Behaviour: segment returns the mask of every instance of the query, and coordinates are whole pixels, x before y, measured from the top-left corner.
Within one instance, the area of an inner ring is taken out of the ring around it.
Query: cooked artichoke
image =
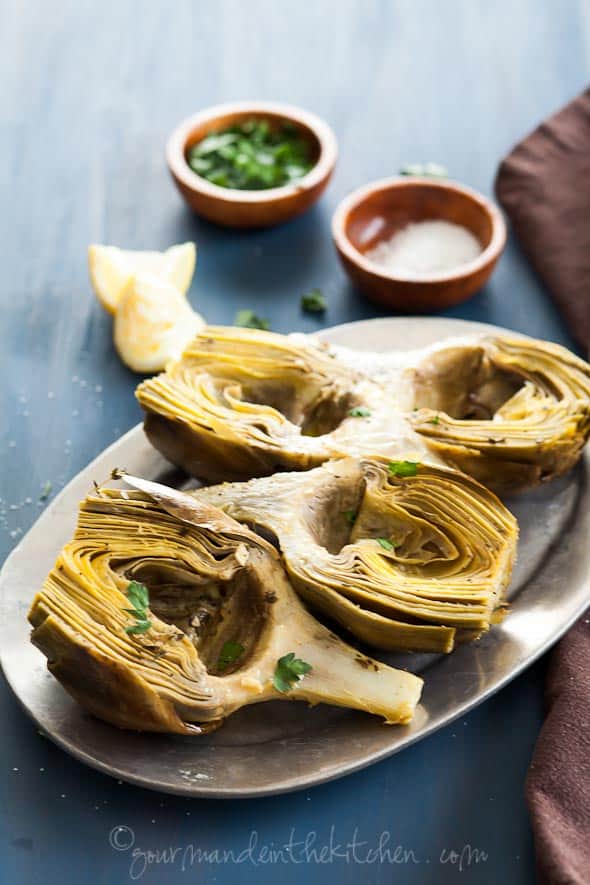
[[[171,461],[193,475],[213,481],[247,479],[284,470],[306,470],[334,457],[378,451],[396,458],[427,455],[429,449],[398,411],[392,408],[381,387],[331,358],[324,348],[302,338],[240,328],[208,327],[186,350],[182,359],[169,367],[166,372],[139,385],[136,396],[146,413],[145,430],[150,441]],[[359,410],[368,413],[361,422],[354,414]]]
[[[525,338],[478,336],[419,352],[403,354],[366,354],[335,347],[331,351],[302,337],[239,329],[209,327],[167,372],[140,385],[136,394],[146,413],[145,429],[149,439],[168,459],[195,475],[212,481],[245,479],[286,469],[307,470],[331,458],[380,452],[394,458],[407,458],[458,467],[499,492],[524,490],[566,472],[577,460],[590,432],[590,366],[561,346]]]
[[[567,472],[577,461],[590,433],[590,365],[559,345],[530,338],[482,335],[446,342],[430,348],[405,354],[363,354],[343,348],[333,349],[340,362],[371,373],[396,400],[396,407],[405,412],[412,426],[425,440],[433,453],[449,464],[468,473],[499,493],[512,493],[526,490]]]
[[[313,608],[335,620],[359,638],[377,648],[438,652],[450,652],[455,642],[475,638],[488,629],[491,622],[501,616],[503,595],[511,574],[517,539],[517,521],[492,493],[472,479],[451,469],[371,458],[335,460],[306,473],[285,473],[241,483],[227,483],[198,490],[192,494],[202,503],[223,509],[227,514],[276,539],[293,586]]]
[[[414,429],[422,435],[434,452],[450,464],[468,473],[498,492],[509,493],[525,490],[567,472],[578,460],[590,432],[590,366],[560,345],[520,338],[485,337],[474,343],[436,350],[411,372],[414,411],[409,416]]]
[[[373,660],[346,645],[305,610],[289,583],[275,550],[268,542],[224,514],[181,493],[150,482],[128,478],[138,491],[102,490],[82,502],[75,537],[64,548],[31,608],[32,641],[47,656],[49,669],[77,701],[95,715],[123,728],[195,734],[215,728],[227,715],[248,704],[283,698],[335,704],[373,712],[391,722],[408,723],[419,699],[422,679]],[[148,609],[139,612],[131,594],[149,587]]]

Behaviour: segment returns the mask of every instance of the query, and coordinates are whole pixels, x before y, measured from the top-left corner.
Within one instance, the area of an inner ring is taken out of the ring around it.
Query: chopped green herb
[[[349,511],[342,511],[343,515],[350,524],[353,525],[356,520],[357,514],[357,512],[352,510],[347,510]]]
[[[188,165],[198,175],[220,187],[247,190],[258,190],[279,187],[300,179],[309,172],[314,165],[311,161],[309,144],[295,125],[283,120],[278,126],[272,126],[267,120],[252,118],[243,122],[209,134],[190,148],[186,157]]]
[[[372,414],[371,410],[365,407],[355,407],[349,410],[348,415],[352,417],[368,417]]]
[[[411,477],[417,475],[418,466],[418,462],[406,461],[392,461],[388,463],[388,468],[391,475],[399,477]]]
[[[217,664],[217,668],[221,671],[225,670],[241,656],[245,650],[243,645],[236,641],[228,640],[223,645],[220,652]]]
[[[39,499],[42,502],[46,501],[52,493],[52,483],[49,481],[47,481],[42,488],[41,493]]]
[[[137,634],[142,634],[148,631],[151,627],[151,620],[148,619],[139,621],[134,625],[130,626],[125,629],[125,632],[130,635]]]
[[[448,170],[440,164],[429,162],[425,164],[416,163],[414,164],[407,164],[400,169],[400,175],[423,177],[445,178],[448,177]]]
[[[287,693],[308,673],[312,670],[312,666],[304,661],[295,657],[295,652],[290,652],[278,660],[275,671],[273,680],[273,684],[276,690],[282,693]]]
[[[234,325],[236,326],[261,330],[267,330],[271,327],[269,321],[260,317],[250,309],[245,309],[237,311],[234,321]]]
[[[133,607],[129,609],[125,609],[126,612],[133,615],[136,619],[137,623],[124,629],[127,634],[141,634],[147,632],[153,624],[148,616],[149,600],[149,592],[147,587],[142,583],[135,581],[131,581],[127,587],[126,594]]]
[[[327,306],[325,297],[319,288],[315,288],[301,295],[301,307],[305,312],[312,313],[321,313],[325,312]]]
[[[429,419],[428,423],[435,425],[439,425],[440,423],[440,416],[436,415]]]
[[[377,543],[384,549],[391,552],[395,549],[395,545],[389,540],[385,538],[377,538]]]

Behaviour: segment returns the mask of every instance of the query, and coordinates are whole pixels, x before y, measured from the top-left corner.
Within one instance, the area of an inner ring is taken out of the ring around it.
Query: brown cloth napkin
[[[496,182],[496,193],[508,216],[522,248],[561,310],[573,337],[587,351],[590,344],[590,88],[543,124],[514,148],[500,166]],[[553,652],[546,686],[548,713],[536,746],[527,781],[527,798],[535,839],[538,875],[540,885],[590,885],[590,609],[568,633]]]
[[[501,164],[496,181],[496,195],[512,222],[513,228],[524,252],[537,272],[552,294],[566,321],[572,337],[587,350],[590,343],[590,88],[545,122],[517,145]]]
[[[590,875],[590,613],[586,613],[568,633],[552,654],[546,688],[548,713],[537,743],[528,775],[526,793],[535,839],[538,875],[540,885],[589,885]]]

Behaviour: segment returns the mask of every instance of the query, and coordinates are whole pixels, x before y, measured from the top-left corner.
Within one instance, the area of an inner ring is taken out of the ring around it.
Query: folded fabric
[[[512,223],[514,232],[532,265],[549,290],[562,312],[573,338],[587,350],[590,343],[590,88],[545,122],[516,146],[501,164],[496,181],[496,194]]]
[[[590,93],[588,89],[519,143],[501,164],[496,181],[496,193],[511,222],[523,250],[560,309],[572,335],[586,352],[590,344]],[[535,839],[540,885],[587,885],[590,881],[590,670],[590,610],[566,635],[552,655],[547,685],[548,714],[538,740],[527,781],[527,798]]]
[[[546,687],[548,714],[537,743],[527,780],[527,799],[534,831],[539,885],[587,885],[590,880],[590,692],[588,688],[590,672],[590,613],[586,613],[577,623],[557,647],[552,656]]]

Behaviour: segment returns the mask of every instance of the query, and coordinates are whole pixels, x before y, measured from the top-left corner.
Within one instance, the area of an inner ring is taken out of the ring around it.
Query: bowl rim
[[[507,235],[506,225],[502,212],[492,201],[474,189],[450,179],[441,181],[419,176],[396,176],[380,179],[359,187],[344,198],[338,205],[332,217],[332,234],[336,247],[353,263],[368,273],[385,281],[413,284],[417,285],[461,280],[480,270],[498,258],[505,246]],[[477,257],[470,261],[459,265],[455,269],[420,275],[403,275],[389,272],[370,261],[353,245],[345,231],[345,221],[350,211],[358,206],[369,196],[377,192],[418,185],[448,191],[458,192],[480,206],[491,220],[491,240]]]
[[[246,204],[258,204],[269,203],[309,191],[324,181],[331,173],[336,162],[338,151],[336,137],[330,126],[316,114],[287,103],[268,101],[241,101],[222,103],[205,108],[186,118],[172,131],[166,146],[166,158],[171,172],[190,190],[219,201]],[[204,123],[228,114],[249,113],[261,115],[268,114],[281,116],[312,131],[319,144],[319,157],[312,169],[297,181],[280,187],[257,190],[226,188],[213,184],[193,171],[186,161],[185,152],[187,140],[196,127]]]

